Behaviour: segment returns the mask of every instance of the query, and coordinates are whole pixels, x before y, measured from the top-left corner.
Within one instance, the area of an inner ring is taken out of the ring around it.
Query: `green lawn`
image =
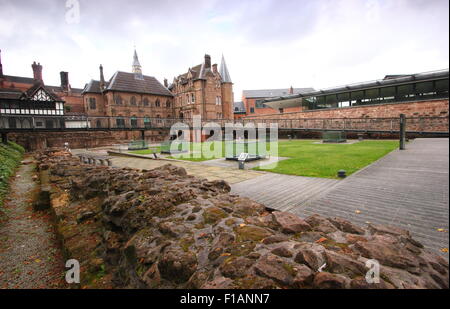
[[[149,155],[153,154],[153,150],[154,149],[155,149],[155,147],[151,147],[153,148],[153,149],[148,149],[140,150],[129,151],[129,153],[141,155]],[[160,151],[160,147],[158,147],[160,146],[156,147],[156,152],[157,153],[161,152]]]
[[[377,160],[398,147],[398,142],[390,140],[368,140],[351,144],[314,144],[318,141],[306,140],[297,140],[295,141],[279,141],[278,156],[283,157],[290,157],[290,159],[277,162],[277,165],[271,169],[255,168],[255,170],[266,170],[277,173],[285,174],[315,177],[336,178],[337,171],[341,169],[346,170],[347,176]]]
[[[368,140],[351,144],[317,144],[318,140],[295,140],[291,141],[278,141],[278,153],[273,152],[268,145],[268,151],[272,156],[289,157],[288,159],[277,162],[275,166],[266,166],[262,168],[253,168],[256,170],[263,170],[277,173],[302,176],[333,178],[337,178],[337,170],[344,169],[350,175],[380,158],[398,147],[398,141],[388,140]],[[221,152],[218,146],[217,151],[214,158],[205,154],[205,149],[216,150],[214,142],[207,142],[203,143],[190,143],[189,148],[197,153],[185,153],[168,157],[170,158],[197,162],[209,160],[220,157],[225,157],[225,149],[224,142],[220,142],[222,147]],[[130,153],[141,154],[152,154],[152,150],[137,150]]]

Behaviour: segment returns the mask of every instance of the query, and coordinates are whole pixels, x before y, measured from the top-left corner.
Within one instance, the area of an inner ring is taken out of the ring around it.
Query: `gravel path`
[[[50,213],[46,211],[35,212],[32,207],[32,192],[38,189],[37,185],[32,179],[34,172],[35,164],[23,164],[19,168],[11,183],[10,192],[6,198],[4,205],[0,210],[0,288],[18,288],[23,289],[46,288],[65,288],[64,275],[64,264],[60,248],[52,225]],[[31,160],[30,157],[24,160]]]

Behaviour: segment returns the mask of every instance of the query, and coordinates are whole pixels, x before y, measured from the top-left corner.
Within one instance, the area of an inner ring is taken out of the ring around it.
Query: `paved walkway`
[[[264,172],[234,169],[206,165],[196,162],[185,162],[175,161],[157,160],[138,158],[113,156],[112,159],[113,166],[120,167],[128,167],[140,169],[152,169],[167,164],[171,164],[185,168],[188,174],[203,178],[210,180],[224,180],[231,184],[240,182],[264,175]]]
[[[362,170],[342,181],[333,188],[315,199],[300,206],[291,208],[290,211],[302,217],[317,213],[329,216],[339,216],[363,225],[367,222],[378,223],[397,226],[410,230],[414,237],[427,247],[439,252],[443,248],[448,248],[449,240],[449,140],[444,137],[434,139],[416,139],[407,145],[406,150],[396,150]],[[444,228],[444,232],[437,231]],[[448,259],[448,252],[444,254]]]
[[[32,180],[35,164],[29,164],[20,166],[11,181],[11,187],[3,205],[0,209],[0,289],[7,289],[16,288],[24,289],[47,288],[65,288],[64,275],[64,261],[60,245],[55,234],[50,211],[34,211],[32,207],[34,191],[38,190],[37,183]]]

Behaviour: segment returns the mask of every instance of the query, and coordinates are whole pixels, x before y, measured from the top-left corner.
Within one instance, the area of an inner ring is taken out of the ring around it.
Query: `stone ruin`
[[[81,261],[81,288],[223,288],[227,289],[242,288],[254,289],[267,288],[387,288],[449,288],[448,262],[440,256],[429,252],[406,231],[399,228],[370,224],[364,229],[342,218],[326,218],[317,214],[303,219],[287,212],[269,211],[262,205],[248,199],[230,194],[230,187],[225,181],[209,181],[188,175],[184,169],[169,164],[153,170],[122,169],[81,164],[78,159],[58,148],[36,153],[41,186],[48,189],[48,204],[54,214],[58,234],[61,239],[66,256]],[[380,264],[380,283],[368,283],[365,277],[369,269],[366,265],[367,259],[376,259]]]

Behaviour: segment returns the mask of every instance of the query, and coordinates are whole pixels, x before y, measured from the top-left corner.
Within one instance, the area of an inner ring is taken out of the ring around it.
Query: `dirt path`
[[[32,179],[34,172],[35,164],[21,165],[11,183],[10,192],[6,198],[3,206],[0,210],[0,288],[64,288],[64,264],[60,248],[55,235],[49,211],[35,212],[32,207],[32,192],[38,189],[37,185]],[[24,160],[31,160],[30,157]]]

